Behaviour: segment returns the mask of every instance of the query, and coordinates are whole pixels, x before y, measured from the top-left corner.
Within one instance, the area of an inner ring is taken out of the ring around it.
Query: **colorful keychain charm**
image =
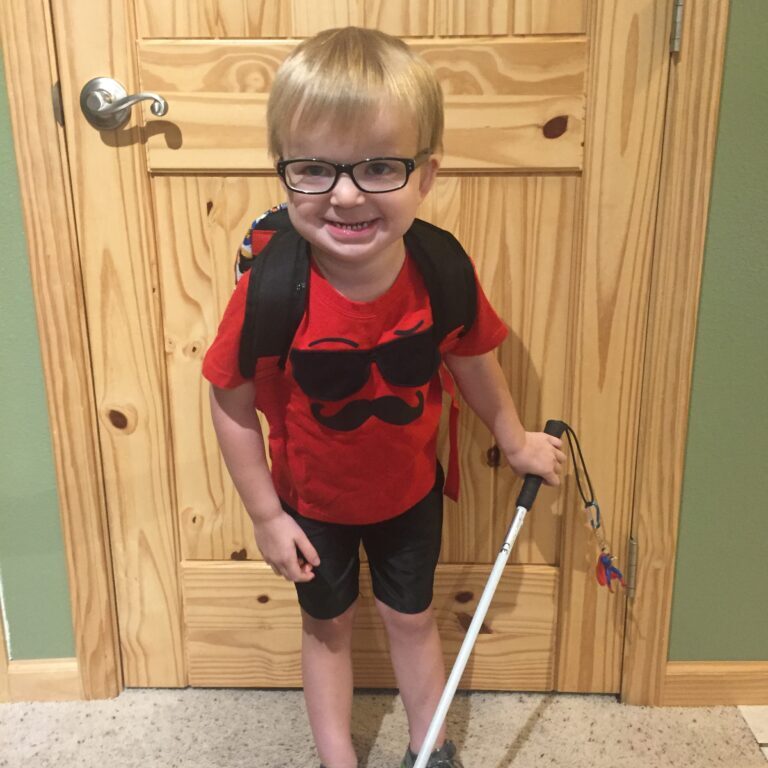
[[[616,557],[610,553],[604,530],[600,507],[595,498],[594,492],[577,436],[570,426],[566,425],[565,429],[570,448],[578,491],[585,505],[584,509],[589,518],[589,523],[600,551],[596,567],[596,577],[599,585],[607,587],[609,591],[613,594],[612,582],[617,581],[621,586],[627,588],[622,572],[614,564]],[[589,499],[585,493],[581,483],[576,457],[577,455],[585,478],[590,497]]]
[[[607,586],[609,591],[613,592],[611,585],[611,580],[618,580],[622,587],[626,587],[623,575],[619,569],[613,565],[613,560],[617,559],[606,550],[603,550],[598,558],[598,563],[596,569],[597,581],[602,586]]]

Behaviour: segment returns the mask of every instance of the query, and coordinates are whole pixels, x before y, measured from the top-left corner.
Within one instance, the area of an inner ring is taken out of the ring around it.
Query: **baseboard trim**
[[[77,658],[25,660],[8,661],[8,685],[11,702],[32,701],[54,701],[83,700],[84,697]]]
[[[768,705],[768,661],[675,661],[667,663],[662,706]],[[18,660],[8,662],[8,685],[11,702],[84,700],[77,658],[64,659]]]
[[[662,705],[668,706],[768,705],[768,661],[677,661],[667,663]]]

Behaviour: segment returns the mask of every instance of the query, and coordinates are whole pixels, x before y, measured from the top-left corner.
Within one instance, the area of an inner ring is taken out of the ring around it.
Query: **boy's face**
[[[384,193],[367,193],[360,190],[346,173],[342,173],[331,191],[321,194],[308,194],[287,190],[289,215],[295,228],[311,244],[313,256],[322,263],[369,266],[391,257],[396,260],[403,252],[402,237],[414,220],[419,205],[432,186],[439,163],[437,157],[429,156],[412,172],[404,188]],[[413,159],[424,147],[417,147],[416,127],[397,117],[394,110],[382,111],[358,130],[342,131],[330,121],[292,131],[285,142],[282,160],[315,159],[338,163],[352,164],[368,158],[389,157]]]

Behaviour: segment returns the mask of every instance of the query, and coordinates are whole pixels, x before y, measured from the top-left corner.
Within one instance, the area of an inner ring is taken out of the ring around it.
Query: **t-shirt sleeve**
[[[202,375],[216,387],[230,389],[242,385],[246,380],[241,374],[239,368],[239,348],[245,313],[245,307],[250,271],[247,271],[239,281],[223,315],[215,338],[205,355],[202,370]]]
[[[506,337],[508,333],[508,328],[492,307],[476,275],[475,279],[477,295],[477,312],[474,323],[465,335],[457,338],[457,334],[451,334],[441,346],[441,352],[449,354],[463,356],[472,356],[484,354],[496,348]]]

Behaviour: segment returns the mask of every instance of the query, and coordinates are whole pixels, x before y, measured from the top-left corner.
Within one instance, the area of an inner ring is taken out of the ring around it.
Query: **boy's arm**
[[[251,381],[232,389],[224,389],[212,386],[210,393],[212,419],[225,463],[253,524],[257,543],[264,559],[275,572],[292,581],[308,581],[314,578],[313,567],[320,564],[317,552],[297,523],[282,508],[268,469],[260,423],[254,407],[254,387]],[[297,548],[304,557],[299,558]]]
[[[566,459],[565,454],[561,451],[562,443],[560,439],[540,432],[526,432],[520,421],[517,411],[502,370],[494,353],[494,352],[473,356],[446,355],[446,364],[454,377],[463,397],[468,404],[490,430],[514,471],[521,476],[529,473],[541,476],[546,484],[559,485],[559,474]]]

